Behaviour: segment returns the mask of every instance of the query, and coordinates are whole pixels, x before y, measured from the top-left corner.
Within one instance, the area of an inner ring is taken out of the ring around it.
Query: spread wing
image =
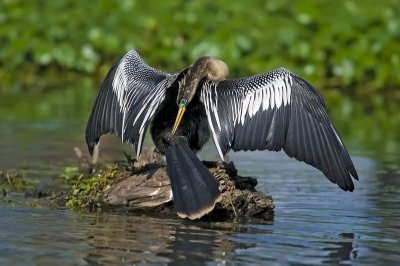
[[[97,143],[102,135],[109,133],[113,133],[120,137],[123,142],[128,142],[135,144],[137,157],[140,153],[143,141],[147,128],[152,117],[157,108],[164,99],[166,90],[176,79],[179,74],[168,74],[155,69],[145,64],[136,51],[131,50],[120,59],[110,70],[102,84],[88,121],[86,131],[86,141],[91,154],[94,147]]]
[[[221,158],[231,149],[235,151],[244,150],[265,150],[278,151],[282,149],[290,156],[313,166],[323,172],[331,182],[338,184],[343,190],[353,191],[354,187],[351,176],[358,180],[358,176],[348,153],[343,143],[326,112],[324,101],[317,91],[304,80],[285,69],[281,68],[258,76],[215,82],[206,81],[201,88],[201,98],[206,110],[209,126],[216,146]]]

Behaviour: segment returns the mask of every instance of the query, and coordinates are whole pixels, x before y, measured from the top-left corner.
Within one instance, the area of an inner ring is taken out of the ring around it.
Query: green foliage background
[[[389,146],[398,140],[397,133],[400,122],[397,103],[400,99],[400,67],[400,6],[397,0],[374,1],[370,0],[358,1],[343,0],[339,1],[317,0],[295,1],[291,0],[249,1],[212,0],[200,1],[142,1],[120,0],[78,1],[69,0],[47,1],[2,0],[0,4],[0,95],[30,93],[48,93],[48,89],[63,90],[72,82],[94,92],[113,62],[130,49],[137,49],[146,62],[154,67],[168,71],[178,71],[200,56],[206,54],[220,58],[229,65],[232,77],[256,74],[283,66],[297,73],[313,84],[322,92],[342,132],[355,134],[354,139],[374,140],[378,142],[382,138],[388,139]],[[345,122],[356,115],[357,119],[349,125]],[[92,103],[93,94],[84,93]],[[7,108],[20,109],[9,104]],[[48,115],[55,115],[49,108]]]

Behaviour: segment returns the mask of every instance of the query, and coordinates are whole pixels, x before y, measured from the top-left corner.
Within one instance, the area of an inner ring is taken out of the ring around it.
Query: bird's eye
[[[183,98],[182,98],[180,102],[181,107],[182,106],[186,106],[187,104],[187,99]]]

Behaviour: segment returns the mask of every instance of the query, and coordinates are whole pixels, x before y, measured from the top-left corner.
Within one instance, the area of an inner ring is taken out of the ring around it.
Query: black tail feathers
[[[166,144],[165,154],[167,163],[167,171],[171,181],[171,185],[176,209],[179,216],[183,218],[196,219],[201,217],[212,210],[221,197],[219,189],[219,184],[215,177],[214,177],[191,150],[185,137],[173,137],[168,144]]]

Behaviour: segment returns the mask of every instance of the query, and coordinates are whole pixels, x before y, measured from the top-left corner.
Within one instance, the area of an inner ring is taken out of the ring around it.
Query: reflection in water
[[[343,240],[336,242],[336,244],[332,247],[328,247],[321,249],[324,251],[328,251],[328,255],[329,259],[324,259],[323,262],[328,263],[337,263],[343,261],[348,261],[353,260],[357,258],[357,252],[353,247],[353,245],[354,233],[342,233],[338,236],[343,239]],[[325,244],[329,245],[329,242]]]
[[[6,218],[3,222],[4,227],[0,235],[2,239],[9,239],[7,244],[3,242],[0,246],[1,263],[7,264],[15,262],[33,261],[40,264],[69,264],[74,265],[95,264],[116,264],[159,263],[185,265],[189,263],[199,265],[208,262],[226,263],[231,262],[238,262],[256,264],[267,262],[327,262],[332,263],[356,258],[348,256],[352,251],[352,242],[348,235],[337,241],[316,241],[312,237],[301,239],[294,230],[285,235],[271,230],[275,224],[255,225],[244,225],[229,223],[196,223],[177,220],[161,219],[110,214],[83,214],[60,211],[37,210],[33,213],[22,209],[5,212],[1,209]]]
[[[105,214],[103,215],[89,215],[77,216],[73,224],[78,225],[75,229],[75,233],[80,236],[87,245],[91,247],[85,254],[81,254],[83,260],[90,264],[111,264],[162,263],[187,265],[187,263],[202,264],[207,261],[225,261],[224,256],[234,250],[235,246],[233,242],[227,240],[227,235],[230,229],[219,226],[216,228],[203,228],[193,224],[187,224],[178,220],[172,220],[130,216],[112,215]]]
[[[366,212],[369,217],[379,217],[378,222],[373,230],[366,232],[364,237],[375,243],[365,250],[375,254],[379,254],[375,257],[384,261],[389,260],[393,262],[400,262],[400,211],[399,207],[400,201],[400,165],[397,163],[389,162],[385,162],[374,176],[374,186],[366,192],[370,205]]]
[[[122,263],[126,264],[143,263],[166,263],[174,265],[188,265],[188,263],[196,265],[202,265],[206,262],[224,262],[235,249],[237,245],[228,239],[230,233],[232,233],[238,225],[228,224],[200,224],[178,220],[160,219],[145,217],[110,215],[104,214],[104,215],[92,217],[94,220],[87,229],[83,232],[86,236],[86,243],[94,248],[85,256],[84,260],[92,264],[109,264]],[[77,219],[86,220],[87,216],[84,216]]]
[[[87,235],[87,243],[95,248],[85,256],[85,260],[90,263],[111,264],[118,262],[127,264],[143,262],[168,262],[169,260],[163,256],[160,256],[159,253],[167,252],[170,240],[173,233],[173,224],[170,220],[165,223],[161,222],[156,219],[137,217],[122,217],[110,215],[103,215],[95,218],[88,231],[83,232]]]

